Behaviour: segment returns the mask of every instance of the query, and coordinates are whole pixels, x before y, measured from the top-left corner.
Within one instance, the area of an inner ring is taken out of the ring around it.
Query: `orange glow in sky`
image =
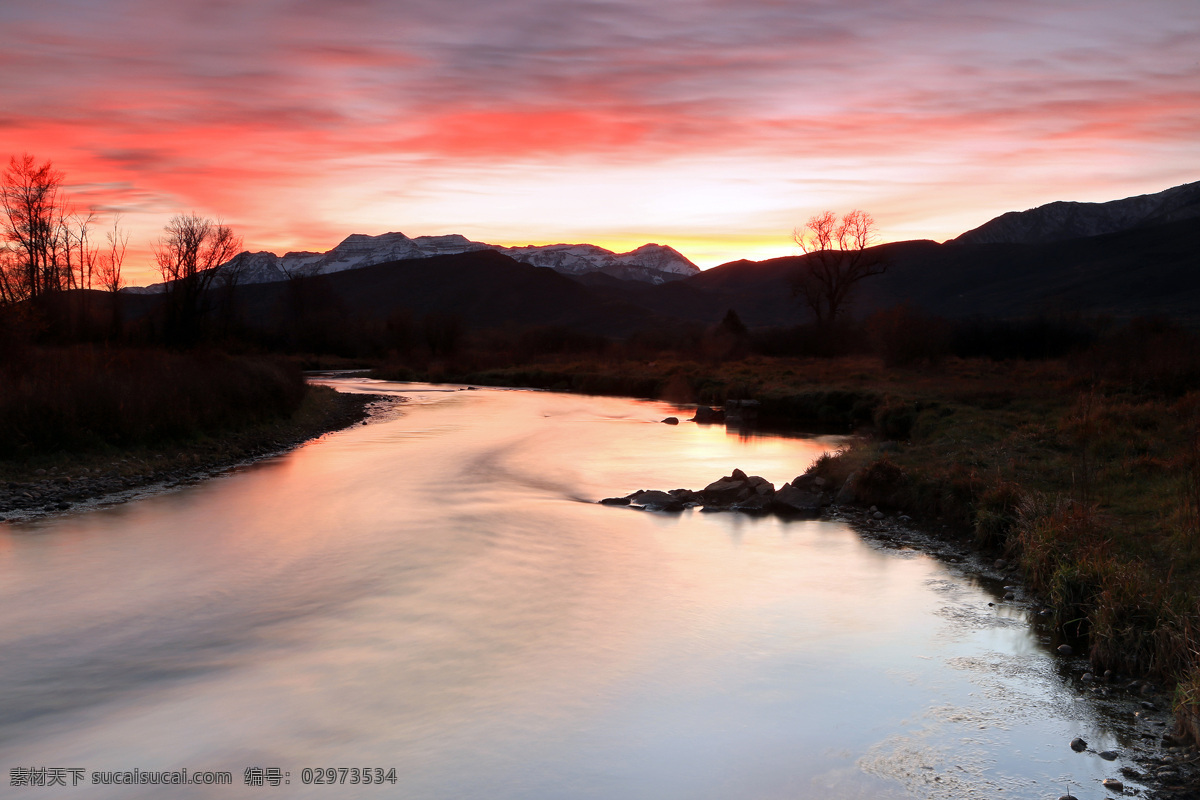
[[[149,246],[171,215],[192,210],[233,224],[250,250],[328,250],[350,233],[458,234],[501,245],[588,242],[623,251],[651,241],[674,246],[702,267],[794,253],[790,230],[821,209],[865,208],[877,219],[882,240],[953,237],[1003,212],[1060,200],[1106,201],[1200,180],[1200,61],[1200,4],[1170,0],[959,2],[865,3],[681,0],[653,4],[616,0],[599,3],[469,0],[462,3],[286,0],[249,3],[47,0],[0,5],[0,157],[30,153],[64,170],[76,206],[121,215],[132,236],[127,273],[132,284],[154,281]]]

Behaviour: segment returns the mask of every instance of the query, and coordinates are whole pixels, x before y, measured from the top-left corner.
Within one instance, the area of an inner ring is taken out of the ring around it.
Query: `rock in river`
[[[822,505],[822,496],[818,493],[806,491],[793,483],[789,483],[780,488],[774,495],[774,505],[781,511],[785,513],[796,513],[811,514],[819,512]]]
[[[685,506],[683,502],[669,493],[656,490],[640,490],[629,496],[631,505],[637,505],[649,510],[659,511],[676,512],[684,510]]]
[[[697,408],[694,417],[689,420],[701,424],[713,424],[725,421],[725,411],[702,406]]]
[[[739,469],[734,469],[732,474],[710,484],[700,491],[706,505],[731,506],[741,501],[745,501],[755,495],[765,495],[770,496],[775,493],[773,485],[760,476],[748,476]]]

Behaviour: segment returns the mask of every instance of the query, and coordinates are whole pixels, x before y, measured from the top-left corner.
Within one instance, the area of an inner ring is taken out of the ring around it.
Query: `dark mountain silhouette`
[[[1146,225],[1115,233],[1048,242],[992,244],[970,244],[911,241],[886,244],[873,248],[891,265],[887,273],[863,282],[851,308],[857,316],[904,303],[944,317],[988,316],[1014,318],[1043,314],[1101,314],[1121,318],[1160,314],[1200,324],[1200,223],[1193,219]],[[793,324],[806,319],[791,292],[789,278],[805,257],[795,256],[756,262],[740,261],[722,265],[680,283],[679,287],[717,294],[750,326]],[[644,304],[663,313],[669,307],[662,302]]]
[[[1008,212],[956,238],[953,242],[966,244],[1009,243],[1042,243],[1115,233],[1136,228],[1190,219],[1200,226],[1200,182],[1177,186],[1158,193],[1134,197],[1103,203],[1055,202],[1022,212]]]
[[[858,317],[903,303],[948,318],[981,316],[1005,318],[1066,314],[1105,315],[1120,319],[1149,315],[1167,315],[1191,324],[1200,324],[1200,216],[1200,183],[1110,204],[1056,204],[999,218],[950,242],[912,241],[883,244],[872,249],[891,265],[886,274],[863,281],[850,309]],[[750,327],[792,325],[808,321],[808,313],[792,292],[790,279],[807,256],[731,262],[684,279],[654,285],[641,280],[623,280],[600,270],[573,276],[525,263],[490,249],[401,260],[292,280],[239,286],[237,304],[243,318],[265,328],[314,312],[346,319],[385,321],[395,313],[455,315],[471,329],[559,326],[619,338],[649,328],[717,324],[731,308]],[[127,295],[125,312],[134,317],[147,313],[162,296]],[[1108,231],[1064,238],[1068,231]],[[1005,233],[1012,241],[977,241]]]
[[[288,313],[296,292],[305,291],[309,296],[303,303],[334,313],[365,319],[385,320],[400,310],[416,315],[445,314],[458,316],[468,328],[483,329],[511,326],[562,325],[582,331],[620,336],[663,322],[653,310],[613,297],[606,297],[553,270],[521,263],[496,251],[486,250],[405,260],[288,281],[256,284],[238,288],[240,307],[247,319],[267,323]]]

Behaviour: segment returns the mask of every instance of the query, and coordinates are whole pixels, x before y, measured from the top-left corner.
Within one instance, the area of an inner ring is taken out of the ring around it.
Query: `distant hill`
[[[850,309],[859,317],[902,303],[945,317],[989,316],[1003,318],[1066,314],[1104,315],[1125,319],[1136,316],[1163,315],[1200,325],[1200,225],[1193,218],[1143,226],[1115,233],[1047,242],[977,244],[950,242],[914,241],[891,243],[873,248],[891,265],[885,274],[863,281]],[[680,288],[694,289],[722,298],[750,326],[795,324],[805,319],[799,303],[792,295],[789,278],[805,258],[799,255],[760,262],[740,261],[722,265],[681,283]],[[654,310],[667,310],[662,302],[647,304]]]
[[[239,304],[246,319],[269,325],[279,318],[298,313],[293,307],[298,301],[306,306],[302,313],[332,314],[348,318],[383,321],[401,310],[417,317],[435,313],[458,316],[466,327],[477,329],[555,325],[611,336],[624,336],[638,330],[669,322],[650,309],[615,297],[606,297],[551,269],[531,266],[489,249],[463,253],[399,260],[360,268],[300,277],[293,280],[246,285],[238,288]]]
[[[960,244],[1017,243],[1042,243],[1116,233],[1137,228],[1191,219],[1200,225],[1200,182],[1181,185],[1155,194],[1144,195],[1103,203],[1055,202],[1026,211],[1006,213],[952,240]]]

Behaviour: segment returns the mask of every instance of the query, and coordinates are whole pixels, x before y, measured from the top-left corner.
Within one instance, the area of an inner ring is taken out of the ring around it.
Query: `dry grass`
[[[156,350],[79,346],[67,348],[31,348],[0,366],[0,459],[19,460],[55,452],[74,452],[179,441],[284,417],[297,410],[307,390],[300,371],[278,360],[199,353],[180,354]]]

